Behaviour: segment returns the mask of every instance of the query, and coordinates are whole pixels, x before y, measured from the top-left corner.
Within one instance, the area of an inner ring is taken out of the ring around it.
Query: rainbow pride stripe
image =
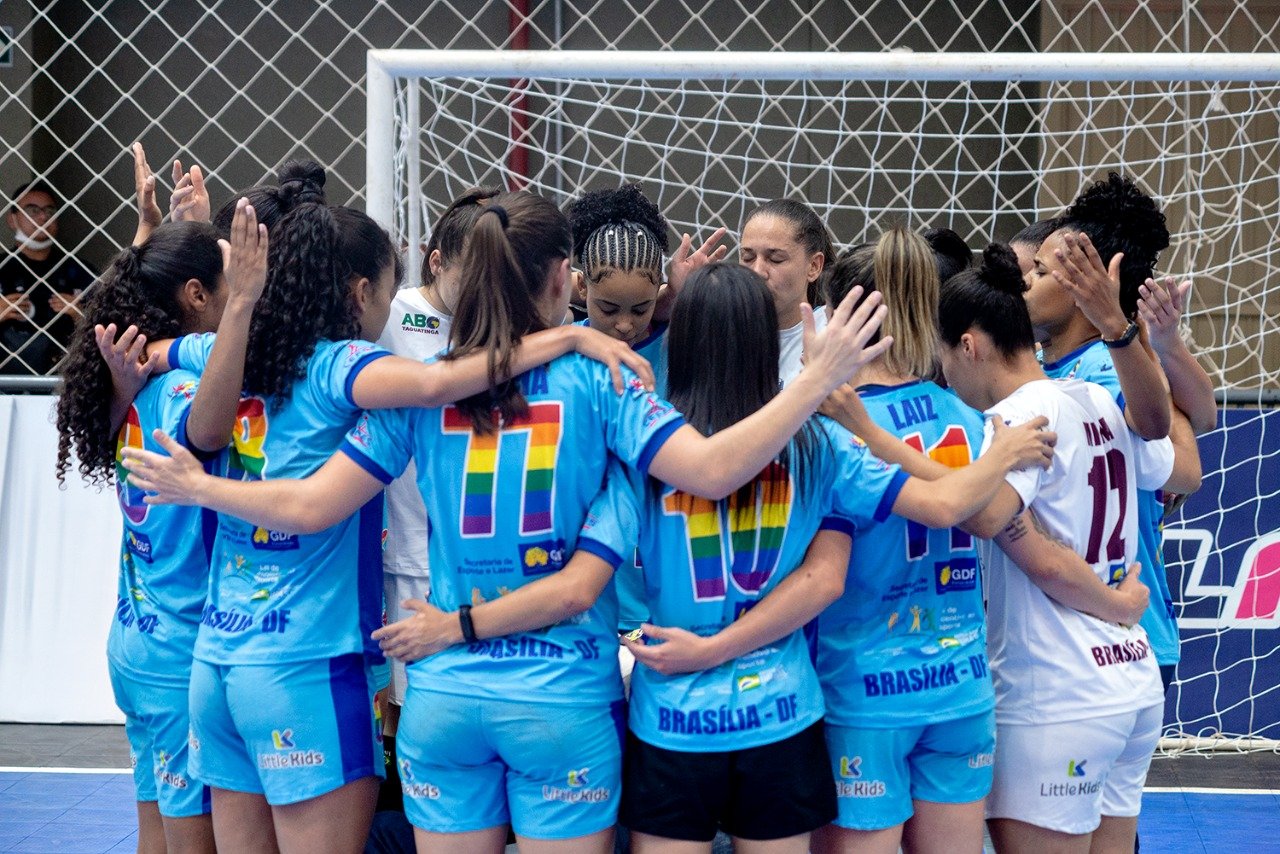
[[[755,593],[767,583],[777,566],[790,514],[792,487],[787,470],[775,461],[768,466],[754,485],[754,492],[749,502],[743,506],[736,492],[731,496],[724,511],[729,527],[729,545],[734,583],[742,592]],[[664,512],[669,515],[684,515],[686,522],[695,601],[716,601],[724,598],[728,589],[722,545],[722,514],[719,503],[673,490],[664,497]]]
[[[500,431],[486,435],[475,433],[469,418],[453,405],[442,409],[442,432],[446,434],[467,434],[468,441],[463,475],[461,533],[464,537],[493,536],[498,462],[501,438],[517,433],[526,433],[528,437],[523,464],[524,472],[521,499],[520,535],[543,533],[553,531],[554,476],[561,433],[562,403],[558,401],[531,403],[528,414],[504,425]]]
[[[948,425],[940,439],[926,450],[923,443],[922,433],[916,432],[903,437],[904,443],[935,461],[953,469],[965,467],[971,463],[972,456],[966,433],[961,425]],[[916,560],[928,553],[929,527],[907,519],[906,530],[907,560]],[[956,551],[971,548],[972,537],[960,528],[951,528],[951,550]]]
[[[131,405],[118,433],[115,463],[115,471],[118,502],[124,515],[133,523],[138,524],[144,521],[148,513],[149,505],[144,503],[145,492],[130,484],[127,480],[128,471],[122,465],[123,452],[126,447],[143,449],[145,439],[136,407]]]
[[[239,400],[229,457],[230,477],[245,480],[258,480],[262,478],[267,462],[264,447],[268,424],[264,400],[259,397],[250,397]]]

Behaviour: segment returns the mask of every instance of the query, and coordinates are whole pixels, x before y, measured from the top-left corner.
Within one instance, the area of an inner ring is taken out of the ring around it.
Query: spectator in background
[[[12,196],[13,201],[5,219],[14,236],[14,246],[0,264],[0,345],[0,374],[44,375],[50,373],[62,357],[80,314],[78,303],[79,294],[93,283],[95,276],[78,261],[55,245],[58,229],[59,200],[50,186],[39,180],[22,185]]]

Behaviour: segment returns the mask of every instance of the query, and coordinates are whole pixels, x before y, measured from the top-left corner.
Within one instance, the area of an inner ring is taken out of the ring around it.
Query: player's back
[[[431,602],[446,611],[491,600],[562,568],[574,551],[588,507],[602,487],[609,453],[644,471],[660,446],[684,421],[665,402],[644,390],[633,376],[622,396],[616,393],[606,367],[573,353],[517,377],[528,404],[527,412],[493,432],[476,430],[468,413],[454,405],[432,410],[397,410],[366,415],[352,432],[362,451],[389,470],[402,468],[410,454],[417,462],[419,483],[430,522]],[[555,627],[457,646],[410,666],[410,673],[429,674],[433,689],[500,698],[565,703],[595,697],[614,699],[621,693],[613,644],[617,619],[616,599],[611,587],[591,609]]]
[[[843,595],[819,617],[817,664],[828,706],[827,722],[848,726],[920,725],[988,711],[994,702],[986,660],[986,637],[975,539],[958,528],[934,529],[892,514],[882,522],[857,529]],[[900,385],[861,387],[858,392],[874,421],[916,449],[952,469],[968,465],[982,447],[982,415],[933,382],[916,381]]]
[[[989,540],[980,546],[988,576],[989,649],[996,690],[998,720],[1013,723],[1065,721],[1140,709],[1160,700],[1159,674],[1143,629],[1108,623],[1066,607],[1049,598]],[[1016,424],[1043,414],[1058,437],[1052,469],[1015,472],[1008,479],[1051,536],[1081,555],[1104,583],[1118,584],[1137,551],[1135,493],[1138,484],[1166,476],[1173,457],[1167,442],[1141,449],[1110,394],[1090,382],[1042,380],[1026,384],[988,411]]]
[[[116,608],[108,644],[108,656],[116,666],[142,681],[181,684],[189,678],[193,649],[208,584],[209,554],[217,527],[216,514],[199,507],[145,504],[143,491],[129,484],[120,457],[126,446],[162,452],[151,432],[158,428],[184,442],[185,426],[199,378],[179,369],[150,379],[130,406],[118,435],[115,472],[117,497],[124,520]],[[211,470],[217,457],[205,466]]]

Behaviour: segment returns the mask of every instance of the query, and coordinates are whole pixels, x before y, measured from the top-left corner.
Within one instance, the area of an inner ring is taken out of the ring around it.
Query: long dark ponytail
[[[487,352],[490,390],[458,402],[458,408],[468,415],[476,431],[488,434],[499,427],[492,416],[495,408],[504,422],[527,413],[527,402],[515,379],[499,382],[499,378],[509,372],[516,347],[523,336],[547,328],[536,303],[553,265],[569,257],[573,241],[568,220],[549,200],[524,191],[495,196],[477,218],[467,240],[449,353],[443,358],[454,359],[479,351]]]
[[[89,294],[62,368],[56,423],[60,434],[56,470],[59,483],[64,482],[73,449],[81,476],[91,483],[109,483],[114,470],[116,438],[111,428],[110,409],[112,381],[108,368],[97,348],[94,326],[114,324],[122,331],[132,324],[151,341],[175,337],[182,333],[184,318],[178,294],[189,279],[198,280],[209,292],[218,289],[223,265],[215,229],[207,223],[179,222],[160,225],[142,245],[122,250]]]

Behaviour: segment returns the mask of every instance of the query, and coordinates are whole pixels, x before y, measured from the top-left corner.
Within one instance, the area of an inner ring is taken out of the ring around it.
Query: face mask
[[[15,238],[16,242],[19,247],[36,251],[40,251],[52,247],[54,242],[51,238],[40,240],[35,239],[24,232],[20,227],[15,230]]]

